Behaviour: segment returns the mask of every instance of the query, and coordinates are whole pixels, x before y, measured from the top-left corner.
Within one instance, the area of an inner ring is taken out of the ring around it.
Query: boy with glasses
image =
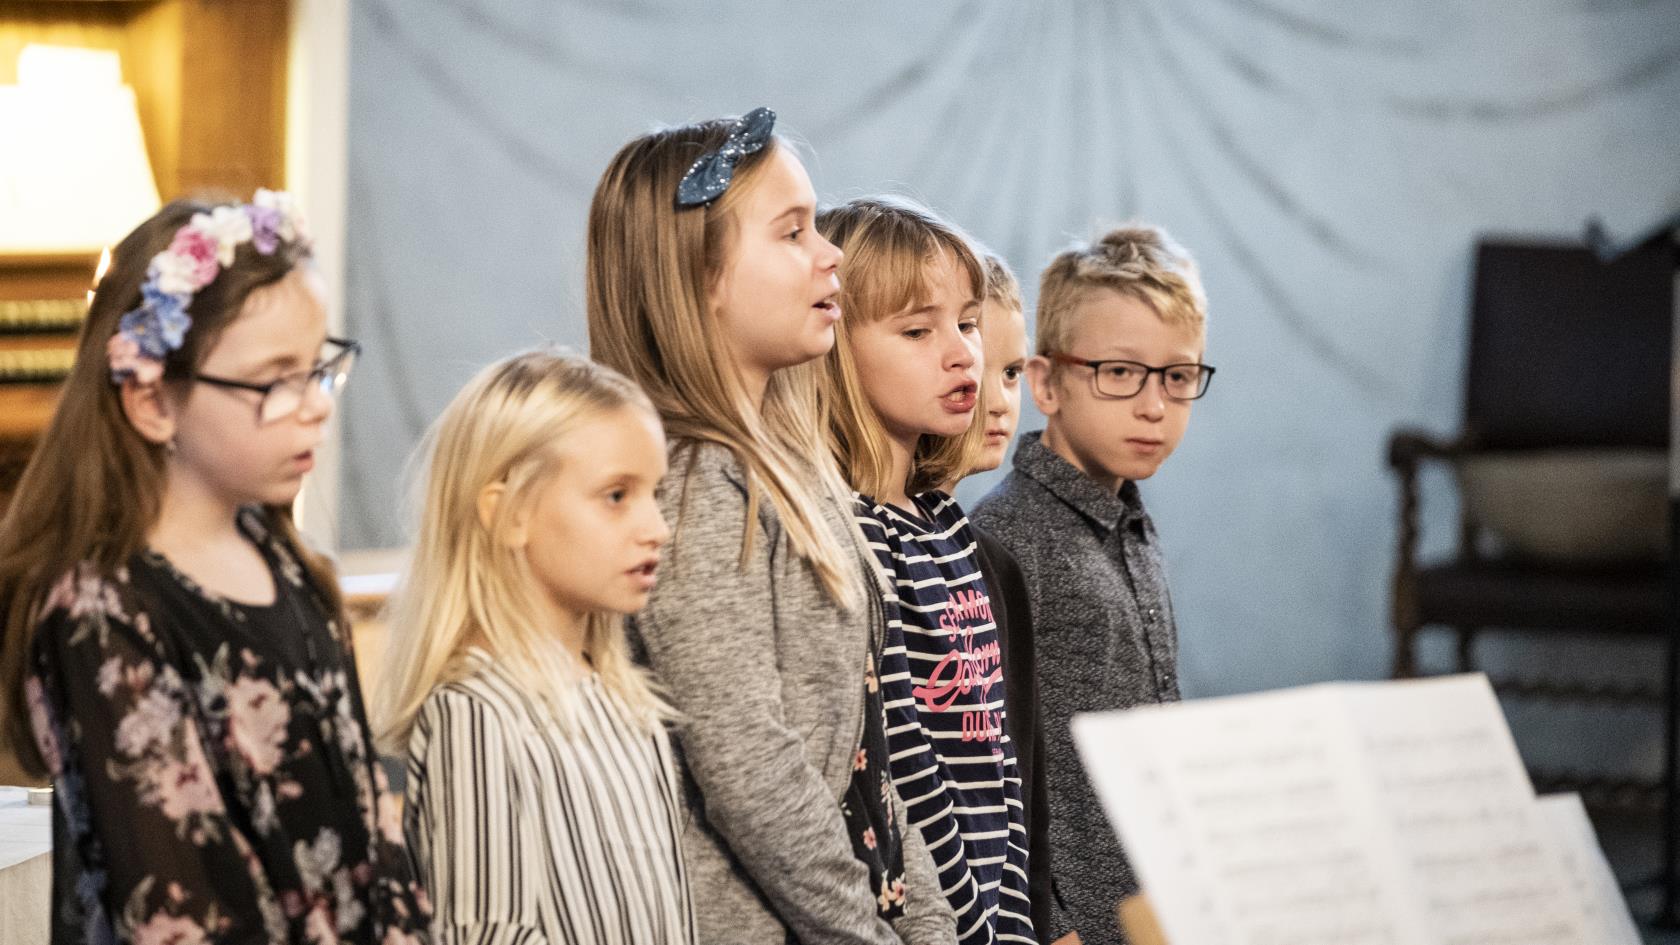
[[[1021,436],[1010,475],[974,509],[974,521],[1008,548],[1021,565],[1029,589],[1041,698],[1055,902],[1052,928],[1039,930],[1043,941],[1057,943],[1074,932],[1085,945],[1122,942],[1115,920],[1115,902],[1138,891],[1135,879],[1079,761],[1068,725],[1073,714],[1178,700],[1176,632],[1156,532],[1135,483],[1154,474],[1183,438],[1193,402],[1205,393],[1215,369],[1203,363],[1206,302],[1196,267],[1189,255],[1159,228],[1130,225],[1058,254],[1040,276],[1035,355],[1026,366],[1033,399],[1047,418],[1046,430]]]

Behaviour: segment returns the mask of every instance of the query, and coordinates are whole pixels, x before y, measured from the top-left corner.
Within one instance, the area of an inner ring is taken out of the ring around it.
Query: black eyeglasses
[[[1160,374],[1164,393],[1173,400],[1184,401],[1199,399],[1206,393],[1215,370],[1212,366],[1198,363],[1183,363],[1154,367],[1135,361],[1114,359],[1090,360],[1055,352],[1049,358],[1058,363],[1093,368],[1095,390],[1099,396],[1115,399],[1131,398],[1142,392],[1152,374]]]
[[[222,387],[253,391],[262,395],[257,406],[257,420],[261,426],[292,416],[301,408],[311,386],[317,387],[329,398],[333,398],[342,390],[361,350],[359,343],[353,340],[328,337],[327,343],[343,349],[310,370],[293,373],[264,384],[215,377],[196,373],[192,375],[195,380]]]

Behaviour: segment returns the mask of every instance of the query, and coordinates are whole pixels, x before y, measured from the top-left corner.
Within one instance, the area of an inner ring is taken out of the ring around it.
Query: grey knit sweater
[[[907,899],[905,915],[891,925],[879,918],[866,867],[854,856],[838,804],[849,782],[863,727],[862,671],[880,647],[885,624],[878,594],[850,612],[831,602],[807,562],[794,553],[768,500],[759,502],[752,555],[741,562],[746,504],[745,470],[722,446],[674,440],[661,506],[675,533],[648,606],[631,622],[632,642],[654,671],[682,717],[677,731],[688,805],[683,839],[701,943],[708,945],[871,945],[955,943],[955,921],[937,885],[933,863],[917,831],[904,827],[902,802],[895,805],[904,841]],[[823,516],[867,576],[873,574],[837,504]]]
[[[1044,732],[1044,766],[1049,797],[1052,885],[1055,895],[1052,927],[1039,933],[1043,941],[1052,941],[1077,928],[1085,945],[1114,945],[1122,941],[1115,914],[1115,902],[1138,891],[1137,882],[1078,757],[1069,726],[1072,715],[1178,700],[1177,635],[1156,533],[1134,482],[1125,482],[1117,493],[1104,489],[1042,443],[1040,432],[1021,436],[1010,475],[975,507],[972,518],[1017,558],[1028,587]]]

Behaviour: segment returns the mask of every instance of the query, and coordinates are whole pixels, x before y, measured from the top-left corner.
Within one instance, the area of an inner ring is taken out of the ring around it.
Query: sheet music
[[[1543,821],[1552,828],[1551,835],[1558,843],[1566,872],[1579,895],[1594,941],[1607,945],[1641,945],[1642,940],[1631,915],[1624,895],[1607,861],[1579,796],[1573,793],[1542,796],[1537,803]]]
[[[1586,945],[1585,922],[1554,846],[1547,842],[1534,797],[1492,693],[1483,677],[1470,676],[1396,683],[1331,685],[1078,717],[1073,726],[1082,756],[1171,942],[1310,945]]]

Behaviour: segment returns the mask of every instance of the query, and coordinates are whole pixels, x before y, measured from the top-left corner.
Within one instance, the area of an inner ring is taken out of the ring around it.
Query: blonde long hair
[[[822,400],[829,446],[852,487],[873,498],[891,490],[891,452],[882,419],[865,394],[851,349],[850,334],[855,325],[873,323],[920,303],[928,294],[927,267],[945,253],[968,278],[974,299],[984,299],[987,278],[984,265],[965,235],[924,207],[899,197],[860,198],[818,214],[818,231],[843,250],[841,310],[835,346],[824,359]],[[960,477],[971,469],[985,439],[986,403],[979,402],[968,430],[958,436],[920,436],[913,454],[905,490],[913,496]]]
[[[734,365],[707,297],[725,267],[736,234],[735,209],[761,175],[775,149],[788,146],[779,138],[738,162],[730,188],[709,206],[679,210],[674,202],[679,180],[699,156],[722,145],[734,122],[722,119],[649,133],[626,144],[610,162],[595,192],[589,215],[587,283],[588,323],[592,356],[634,378],[648,394],[673,439],[715,443],[729,449],[748,471],[746,520],[741,558],[751,555],[759,500],[768,497],[795,552],[808,561],[831,599],[847,607],[857,603],[861,587],[855,552],[824,527],[820,503],[849,502],[849,492],[827,453],[816,406],[816,362],[773,372],[759,407],[754,407]],[[680,476],[680,451],[673,464],[672,478]],[[681,520],[673,524],[680,542]]]
[[[603,413],[630,407],[653,413],[652,405],[633,383],[614,370],[561,351],[535,350],[512,356],[483,369],[455,398],[427,434],[416,455],[425,457],[418,533],[410,564],[385,614],[392,633],[380,690],[374,700],[375,729],[382,748],[395,753],[404,749],[417,713],[432,690],[467,673],[466,649],[482,644],[525,691],[545,701],[569,732],[576,719],[576,681],[583,669],[555,638],[542,615],[538,584],[523,554],[494,539],[537,495],[558,469],[560,453],[570,442],[572,430]],[[647,674],[629,656],[621,615],[597,612],[586,616],[584,646],[604,685],[653,727],[671,715]],[[480,519],[479,496],[496,482],[506,487],[489,524]]]

